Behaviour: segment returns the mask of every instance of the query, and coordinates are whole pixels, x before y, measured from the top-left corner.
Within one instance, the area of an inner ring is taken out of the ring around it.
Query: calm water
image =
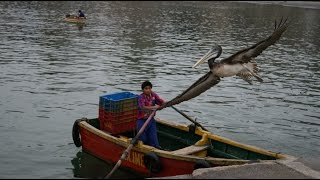
[[[154,90],[167,100],[174,98],[209,70],[205,64],[196,69],[190,68],[215,42],[223,47],[222,57],[226,57],[269,36],[273,29],[274,21],[282,16],[289,16],[292,23],[279,42],[262,53],[257,59],[261,70],[260,74],[265,82],[251,85],[236,77],[225,78],[216,86],[190,101],[175,106],[197,120],[212,132],[237,141],[267,149],[300,157],[318,157],[320,153],[320,75],[319,71],[320,65],[320,11],[315,9],[227,2],[56,2],[2,2],[0,4],[1,15],[0,22],[0,134],[2,138],[0,156],[0,178],[87,178],[102,177],[113,168],[76,148],[71,137],[73,123],[77,119],[83,117],[93,118],[98,116],[98,103],[100,95],[116,92],[125,91],[140,93],[140,83],[147,79],[154,83]],[[82,8],[88,16],[88,24],[82,27],[62,21],[65,14],[75,12]],[[157,115],[163,118],[186,124],[190,123],[170,107],[161,111]],[[122,177],[132,176],[118,171]]]

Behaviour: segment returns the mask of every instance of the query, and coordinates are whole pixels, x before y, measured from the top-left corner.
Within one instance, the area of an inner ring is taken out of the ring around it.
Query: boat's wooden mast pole
[[[146,127],[147,126],[154,115],[156,111],[155,109],[150,115],[141,128],[137,134],[132,140],[130,144],[127,148],[122,154],[120,158],[116,164],[113,168],[108,174],[109,175],[105,176],[105,179],[109,179],[114,172],[119,166],[120,168],[120,166],[122,162],[122,160],[126,159],[129,153],[133,147],[136,143],[140,135],[142,134]]]

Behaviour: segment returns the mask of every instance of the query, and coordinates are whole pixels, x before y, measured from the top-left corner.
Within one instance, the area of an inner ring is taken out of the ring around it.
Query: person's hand
[[[154,110],[158,109],[160,106],[159,105],[155,105],[154,108]]]

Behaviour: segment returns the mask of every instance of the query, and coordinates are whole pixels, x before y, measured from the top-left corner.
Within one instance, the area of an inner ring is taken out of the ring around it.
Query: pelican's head
[[[223,48],[219,45],[216,45],[214,46],[199,60],[191,67],[194,68],[201,64],[203,64],[205,62],[210,61],[208,60],[212,59],[212,62],[221,55],[222,49]]]

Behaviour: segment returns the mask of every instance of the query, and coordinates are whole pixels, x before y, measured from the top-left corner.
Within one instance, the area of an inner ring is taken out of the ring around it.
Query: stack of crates
[[[138,95],[134,94],[130,92],[122,92],[100,96],[99,101],[99,113],[100,129],[107,131],[113,134],[117,134],[129,131],[132,131],[136,129],[136,123],[138,112]]]

